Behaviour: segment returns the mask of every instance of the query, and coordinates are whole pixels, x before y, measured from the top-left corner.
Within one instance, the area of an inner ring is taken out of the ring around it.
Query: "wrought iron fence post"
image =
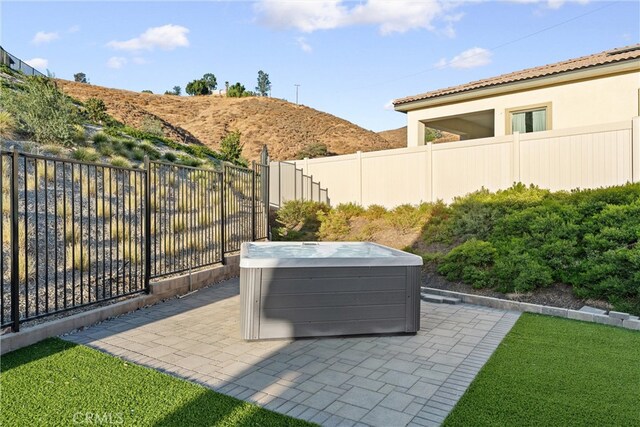
[[[144,279],[145,292],[149,295],[150,291],[151,257],[151,169],[148,156],[144,156],[145,183],[144,217],[145,223],[144,236],[145,252]]]
[[[251,221],[252,227],[252,241],[256,241],[256,181],[256,162],[252,160],[252,189],[251,196],[252,200],[251,205],[251,217],[252,217]]]
[[[14,146],[12,156],[12,169],[10,187],[11,194],[10,197],[11,221],[11,310],[12,330],[17,333],[20,327],[19,316],[19,246],[18,223],[19,219],[18,210],[18,161],[19,157],[17,148]]]
[[[220,230],[221,258],[221,262],[224,266],[226,264],[225,253],[226,248],[225,217],[226,210],[225,207],[225,191],[226,165],[223,165],[223,171],[221,174],[220,197],[221,202],[220,204],[221,232]]]

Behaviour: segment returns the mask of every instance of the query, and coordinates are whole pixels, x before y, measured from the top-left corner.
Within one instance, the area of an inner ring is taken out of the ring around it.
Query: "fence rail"
[[[33,76],[38,76],[45,77],[45,75],[20,59],[9,53],[0,46],[0,64],[5,65],[14,70],[22,72],[26,75]]]
[[[0,318],[2,327],[10,326],[16,332],[23,322],[149,290],[149,279],[175,274],[224,262],[226,253],[238,251],[241,242],[268,238],[268,165],[255,163],[248,169],[225,165],[222,171],[147,161],[143,169],[131,169],[18,152],[0,151],[0,185],[2,192],[0,203],[0,233],[2,237],[2,256],[0,260]]]

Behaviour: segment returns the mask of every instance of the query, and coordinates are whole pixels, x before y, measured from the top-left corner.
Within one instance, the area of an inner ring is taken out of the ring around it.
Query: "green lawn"
[[[0,383],[1,395],[0,426],[67,426],[76,424],[87,425],[202,426],[307,426],[311,424],[262,409],[257,406],[214,392],[205,388],[150,369],[135,365],[86,347],[69,343],[59,339],[51,339],[3,356],[0,360]]]
[[[624,329],[539,315],[523,314],[446,420],[444,426],[640,426],[640,333]]]

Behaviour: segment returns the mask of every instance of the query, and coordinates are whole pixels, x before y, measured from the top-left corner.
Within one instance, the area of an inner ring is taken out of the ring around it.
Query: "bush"
[[[136,147],[131,150],[131,158],[136,161],[143,161],[146,154],[145,151],[137,147]]]
[[[492,285],[490,270],[492,268],[496,258],[497,252],[491,243],[484,241],[475,239],[471,239],[453,249],[443,258],[442,262],[438,267],[438,272],[443,275],[449,280],[461,280],[477,288],[487,287]]]
[[[105,104],[103,100],[98,98],[89,98],[84,104],[86,114],[88,119],[94,123],[102,124],[107,118],[107,109]]]
[[[239,163],[241,158],[242,150],[242,145],[240,140],[241,134],[237,131],[228,133],[221,141],[220,146],[220,153],[222,160],[234,163]]]
[[[130,162],[126,158],[118,156],[117,156],[111,159],[111,165],[113,166],[127,168],[131,168],[132,166]]]
[[[177,160],[177,156],[172,152],[166,152],[163,156],[163,158],[165,161],[173,163],[174,162]]]
[[[43,144],[54,144],[73,145],[75,132],[74,127],[79,121],[78,111],[69,98],[59,91],[53,81],[42,77],[26,77],[21,90],[4,90],[0,92],[0,102],[5,110],[9,112],[17,121],[19,129],[32,137],[34,141]]]
[[[89,148],[79,147],[71,153],[72,158],[76,160],[87,162],[95,162],[100,159],[100,155],[95,149]]]
[[[11,139],[14,135],[17,128],[17,124],[15,119],[9,112],[5,111],[0,111],[0,138],[5,139]]]
[[[107,135],[101,132],[100,132],[93,134],[92,140],[94,143],[95,144],[101,144],[109,142],[109,139]]]
[[[274,229],[274,236],[279,240],[316,240],[316,235],[320,226],[320,216],[330,210],[329,206],[320,202],[294,200],[286,202],[278,211],[276,221],[281,226]]]
[[[153,117],[145,116],[142,120],[140,127],[140,130],[145,134],[162,137],[164,135],[163,131],[163,127],[161,121]],[[142,137],[138,139],[143,139]]]
[[[336,154],[330,152],[325,144],[317,142],[307,144],[296,154],[296,158],[298,159],[323,157],[335,155]]]

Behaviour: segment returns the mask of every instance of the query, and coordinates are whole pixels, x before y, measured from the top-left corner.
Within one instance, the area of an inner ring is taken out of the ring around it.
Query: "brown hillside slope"
[[[330,152],[341,154],[394,148],[388,141],[374,132],[363,129],[347,121],[311,108],[297,105],[278,99],[257,97],[231,98],[212,96],[184,97],[140,93],[62,80],[57,80],[59,87],[67,94],[82,101],[92,97],[99,98],[105,102],[109,114],[127,125],[138,126],[146,115],[152,115],[164,121],[166,135],[177,140],[189,140],[191,136],[214,149],[218,148],[219,142],[228,131],[241,131],[244,145],[243,155],[250,160],[257,160],[263,144],[267,144],[272,160],[294,159],[299,150],[309,143],[325,143]]]
[[[394,147],[405,147],[407,143],[407,126],[399,128],[385,131],[378,132],[378,136],[379,135],[387,140]],[[438,143],[455,141],[459,141],[460,137],[457,135],[443,131],[441,131],[442,137],[434,140],[433,143]]]

